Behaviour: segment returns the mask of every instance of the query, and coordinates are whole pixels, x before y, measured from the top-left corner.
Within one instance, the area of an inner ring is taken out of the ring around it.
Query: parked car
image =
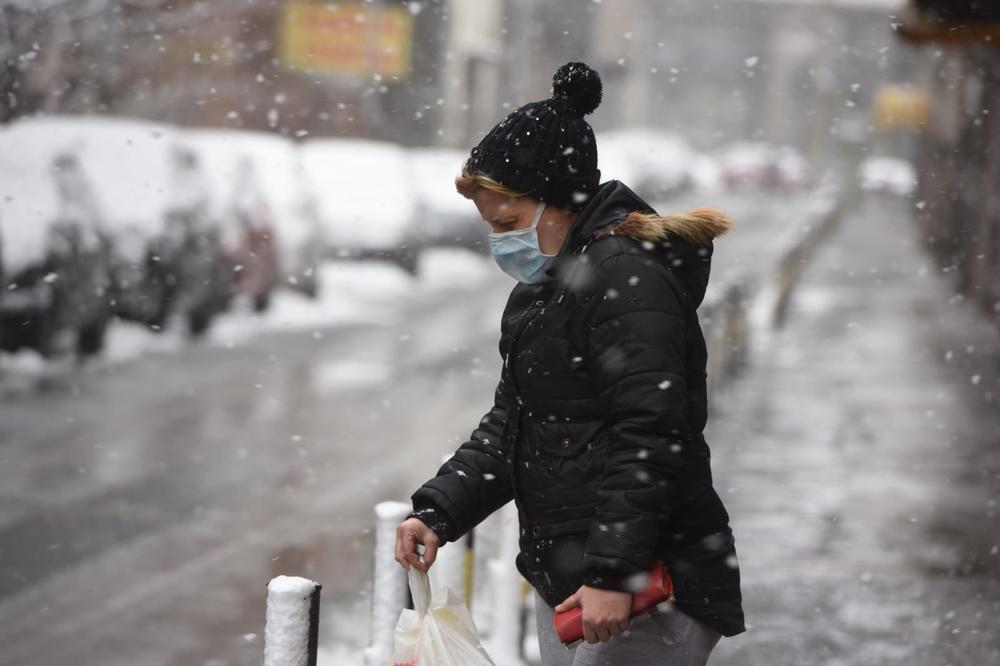
[[[599,164],[602,180],[618,179],[625,183],[643,198],[649,201],[660,201],[690,190],[700,183],[703,156],[698,153],[681,137],[663,130],[644,128],[629,128],[606,132],[597,137],[599,152]]]
[[[300,147],[305,180],[314,200],[321,228],[325,255],[337,258],[380,258],[395,262],[411,273],[415,272],[418,248],[410,245],[410,237],[416,215],[416,202],[413,192],[413,175],[408,168],[410,163],[403,148],[392,144],[357,139],[316,139],[305,143]]]
[[[71,134],[62,119],[32,118],[20,120],[0,132],[0,234],[3,238],[0,285],[4,295],[0,308],[0,347],[8,352],[30,347],[46,357],[75,352],[82,356],[98,352],[103,344],[105,329],[112,316],[109,271],[109,244],[90,183],[70,145]]]
[[[201,173],[197,155],[177,146],[176,131],[171,127],[143,121],[92,117],[76,117],[62,121],[71,124],[74,151],[95,192],[110,240],[112,258],[110,271],[115,315],[143,323],[161,331],[172,316],[182,319],[193,334],[204,332],[212,317],[226,305],[229,289],[219,250],[218,235],[208,223],[208,190],[205,176]]]
[[[884,193],[903,197],[912,195],[917,185],[917,176],[913,166],[908,160],[883,156],[871,156],[862,161],[858,168],[859,185],[863,191]]]
[[[245,295],[252,301],[255,309],[259,311],[267,308],[277,277],[277,260],[274,245],[273,214],[261,192],[261,187],[253,163],[248,156],[244,155],[224,133],[206,131],[202,132],[185,132],[180,140],[185,149],[197,155],[200,166],[200,177],[206,178],[207,204],[207,221],[211,229],[217,234],[221,256],[230,286],[230,296]]]
[[[763,189],[793,192],[809,188],[813,185],[814,177],[808,161],[793,147],[762,142],[741,142],[730,143],[717,151],[716,158],[721,170],[722,180],[726,187],[733,190],[748,189]]]
[[[174,144],[171,149],[171,169],[168,191],[170,195],[167,206],[164,233],[153,240],[152,251],[155,261],[154,279],[163,282],[163,299],[159,318],[152,323],[160,328],[172,314],[185,319],[190,333],[197,336],[205,332],[214,316],[226,309],[231,301],[234,279],[232,271],[223,256],[220,230],[211,221],[211,194],[207,175],[198,154],[186,146]]]
[[[250,296],[258,310],[266,306],[274,287],[281,283],[310,295],[316,295],[320,230],[314,206],[303,183],[302,170],[295,144],[280,136],[260,133],[230,130],[188,129],[181,132],[182,142],[198,151],[211,187],[211,217],[220,230],[224,256],[233,272],[236,291]]]
[[[458,193],[455,186],[456,179],[468,154],[459,150],[425,148],[409,150],[408,157],[410,161],[409,172],[412,176],[416,202],[415,220],[408,236],[407,245],[417,249],[431,246],[465,248],[485,255],[489,254],[488,234],[489,228],[482,220],[473,203]]]

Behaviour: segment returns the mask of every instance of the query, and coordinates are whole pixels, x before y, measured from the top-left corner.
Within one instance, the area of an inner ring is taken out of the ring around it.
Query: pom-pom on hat
[[[582,62],[570,62],[559,68],[553,78],[552,97],[525,105],[511,113],[493,128],[472,151],[465,168],[468,173],[486,175],[512,189],[565,209],[580,211],[596,191],[600,180],[600,172],[597,166],[597,149],[594,134],[584,117],[598,107],[602,98],[602,85],[598,73]]]

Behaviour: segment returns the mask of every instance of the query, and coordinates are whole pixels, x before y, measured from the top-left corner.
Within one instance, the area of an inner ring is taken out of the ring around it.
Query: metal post
[[[279,576],[270,581],[267,587],[267,598],[264,653],[264,666],[317,666],[319,607],[321,584],[301,577]]]

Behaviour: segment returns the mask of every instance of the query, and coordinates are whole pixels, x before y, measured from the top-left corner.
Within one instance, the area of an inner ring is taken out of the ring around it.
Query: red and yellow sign
[[[283,5],[281,28],[281,59],[287,66],[308,71],[364,76],[375,75],[405,77],[410,66],[413,23],[412,15],[403,6],[387,7],[372,7],[359,3],[319,3],[302,0],[291,0]]]
[[[874,108],[876,125],[879,130],[905,130],[919,132],[925,129],[928,121],[929,109],[929,100],[925,90],[918,88],[911,88],[893,84],[883,84],[875,91],[874,100]]]

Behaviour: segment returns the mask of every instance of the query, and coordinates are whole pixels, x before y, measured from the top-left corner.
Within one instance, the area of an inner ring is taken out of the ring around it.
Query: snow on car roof
[[[104,226],[114,229],[128,227],[136,229],[147,235],[152,235],[161,230],[165,212],[170,203],[170,171],[172,162],[170,154],[174,129],[167,125],[131,119],[77,116],[52,119],[47,124],[59,133],[67,135],[93,188],[101,208]]]
[[[240,186],[238,174],[239,163],[244,157],[250,159],[253,165],[254,185],[258,188],[273,216],[271,222],[278,232],[277,237],[282,245],[297,245],[311,237],[313,223],[309,215],[307,202],[308,196],[303,180],[303,172],[297,146],[291,140],[276,134],[239,130],[198,128],[180,130],[180,142],[196,149],[202,163],[201,168],[210,182],[212,212],[220,216],[233,201],[233,188]]]
[[[57,154],[66,153],[76,156],[97,206],[100,227],[114,236],[127,229],[142,236],[150,236],[160,231],[170,199],[169,182],[172,127],[167,125],[139,120],[107,117],[52,115],[19,119],[0,133],[0,217],[3,221],[5,271],[10,272],[45,255],[48,229],[58,211],[59,202],[49,167]]]
[[[791,173],[804,173],[808,171],[810,166],[807,160],[792,146],[765,142],[743,141],[736,141],[721,147],[716,153],[716,157],[721,164],[729,168],[757,168],[773,163]]]
[[[53,159],[66,149],[66,137],[54,134],[41,124],[24,120],[0,129],[0,244],[2,248],[2,268],[5,274],[10,275],[44,258],[49,227],[56,221],[60,206],[52,169]]]
[[[135,148],[144,142],[151,142],[150,133],[163,132],[162,127],[147,123],[89,117],[52,115],[20,118],[0,131],[0,223],[4,240],[3,258],[6,272],[11,273],[44,257],[50,229],[67,203],[58,192],[54,160],[60,156],[75,156],[82,173],[82,182],[87,191],[79,193],[93,203],[94,223],[105,231],[112,230],[123,217],[135,223],[152,220],[150,196],[145,191],[162,188],[146,167],[151,161],[149,154],[137,155]]]
[[[316,139],[301,145],[301,154],[305,180],[316,203],[320,221],[329,242],[353,247],[380,248],[394,247],[403,242],[414,217],[416,201],[413,192],[413,184],[404,149],[394,144],[356,139]]]
[[[695,153],[684,139],[668,131],[650,128],[626,128],[603,132],[596,137],[598,149],[598,166],[601,171],[601,180],[619,179],[627,185],[640,176],[652,175],[667,182],[673,182],[683,178]]]
[[[413,180],[416,196],[422,205],[432,212],[459,215],[477,215],[473,203],[457,192],[454,181],[461,173],[463,164],[469,153],[453,149],[431,148],[416,148],[409,151],[410,164],[409,171]]]
[[[230,129],[199,129],[180,129],[178,141],[182,144],[189,145],[196,149],[205,175],[209,178],[213,191],[212,202],[213,208],[225,206],[231,202],[234,187],[238,186],[239,161],[245,157],[251,160],[258,187],[277,217],[291,216],[299,211],[303,197],[301,173],[294,144],[289,140],[277,135]]]

